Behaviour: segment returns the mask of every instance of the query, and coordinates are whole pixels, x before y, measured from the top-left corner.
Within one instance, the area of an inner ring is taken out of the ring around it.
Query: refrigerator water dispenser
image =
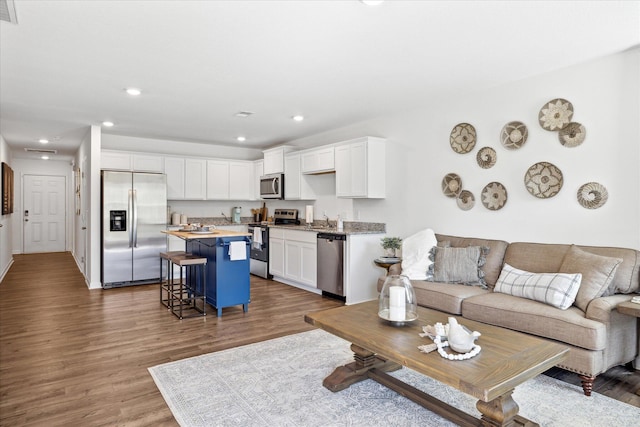
[[[126,210],[110,210],[110,231],[126,231]]]

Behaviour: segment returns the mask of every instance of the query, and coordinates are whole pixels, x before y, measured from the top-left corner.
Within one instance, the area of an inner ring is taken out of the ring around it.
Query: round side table
[[[382,257],[374,259],[374,263],[379,267],[386,269],[386,273],[388,276],[389,272],[389,268],[393,265],[400,263],[401,263],[402,259],[402,258],[395,257],[397,258],[386,257]]]

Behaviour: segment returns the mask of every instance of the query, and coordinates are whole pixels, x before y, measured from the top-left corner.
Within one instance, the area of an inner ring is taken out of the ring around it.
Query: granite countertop
[[[277,225],[263,221],[261,224],[274,228],[280,228],[314,232],[318,232],[345,235],[378,234],[386,234],[386,223],[380,223],[349,221],[344,221],[344,226],[342,231],[337,231],[336,221],[329,221],[329,226],[327,226],[325,221],[318,220],[313,222],[309,227],[302,218],[299,225]],[[217,227],[255,224],[252,217],[241,217],[241,223],[232,223],[227,219],[220,217],[188,217],[189,223],[198,223],[204,225],[214,225]]]
[[[239,232],[224,230],[214,230],[211,232],[206,233],[192,232],[172,231],[166,230],[161,232],[167,234],[186,240],[205,239],[229,237],[250,236],[250,233]]]

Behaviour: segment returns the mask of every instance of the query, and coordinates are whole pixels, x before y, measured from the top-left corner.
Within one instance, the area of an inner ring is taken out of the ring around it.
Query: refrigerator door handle
[[[133,199],[132,190],[128,190],[128,207],[127,212],[129,213],[127,221],[129,244],[129,248],[133,248],[133,235],[132,226],[133,220],[132,216],[133,208]]]
[[[137,228],[138,224],[137,199],[137,192],[134,188],[133,191],[133,209],[132,213],[133,232],[132,230],[133,238],[133,247],[137,249]]]

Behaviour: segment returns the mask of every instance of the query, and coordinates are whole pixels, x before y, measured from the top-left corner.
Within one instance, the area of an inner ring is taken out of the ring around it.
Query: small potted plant
[[[402,243],[402,239],[398,237],[382,237],[381,240],[381,245],[385,251],[384,257],[396,257],[396,251],[401,249]]]

